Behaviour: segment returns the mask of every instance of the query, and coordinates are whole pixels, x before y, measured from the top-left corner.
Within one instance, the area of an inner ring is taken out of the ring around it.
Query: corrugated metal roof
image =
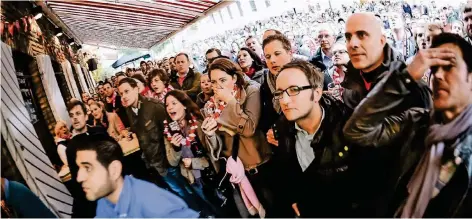
[[[221,0],[202,0],[198,1],[188,0],[92,0],[72,1],[46,0],[47,4],[75,34],[80,40],[86,44],[94,44],[120,47],[141,48],[149,48],[173,32],[178,31],[187,24],[201,16],[207,11],[218,4]]]

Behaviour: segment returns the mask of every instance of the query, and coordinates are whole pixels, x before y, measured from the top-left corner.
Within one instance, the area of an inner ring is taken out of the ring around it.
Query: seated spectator
[[[123,176],[123,153],[119,144],[109,136],[97,135],[86,136],[85,141],[77,147],[76,162],[79,168],[77,177],[77,181],[81,183],[82,187],[85,192],[87,200],[92,201],[97,201],[96,217],[103,218],[116,218],[120,217],[139,218],[194,218],[198,217],[198,213],[188,208],[184,201],[175,195],[148,182],[134,178],[133,176]]]

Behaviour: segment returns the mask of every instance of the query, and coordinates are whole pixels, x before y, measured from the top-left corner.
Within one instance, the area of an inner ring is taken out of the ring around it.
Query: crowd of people
[[[138,69],[130,68],[98,83],[95,94],[84,93],[81,100],[71,100],[67,105],[73,127],[68,128],[64,122],[57,122],[55,133],[61,159],[70,169],[74,185],[70,190],[74,199],[73,217],[370,217],[472,217],[471,173],[472,157],[472,3],[459,8],[410,5],[404,2],[374,1],[366,4],[347,7],[340,11],[330,9],[318,16],[295,13],[257,23],[257,30],[243,30],[252,34],[243,37],[244,47],[228,38],[203,52],[206,62],[205,67],[195,63],[191,54],[182,53],[157,61],[141,62]],[[134,136],[138,139],[143,165],[138,167],[125,161],[119,141],[131,140]],[[289,18],[293,23],[279,22]]]

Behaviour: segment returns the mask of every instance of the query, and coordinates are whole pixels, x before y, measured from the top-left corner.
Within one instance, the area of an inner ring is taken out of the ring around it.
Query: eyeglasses
[[[279,100],[283,98],[283,93],[287,93],[289,97],[290,96],[294,96],[298,95],[301,91],[309,89],[314,88],[314,86],[308,85],[307,86],[303,86],[301,87],[297,86],[293,86],[286,88],[288,89],[282,90],[278,90],[273,93],[274,97],[275,100]]]
[[[336,50],[338,51],[333,51],[333,55],[337,55],[337,54],[341,55],[347,53],[347,51],[345,50]]]

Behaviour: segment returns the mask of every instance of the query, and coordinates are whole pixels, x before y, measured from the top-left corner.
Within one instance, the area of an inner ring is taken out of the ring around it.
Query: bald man
[[[402,66],[398,69],[401,71],[406,69],[402,55],[394,51],[386,42],[386,38],[382,33],[382,23],[371,13],[355,13],[348,18],[346,25],[346,32],[347,48],[350,59],[348,65],[348,69],[342,84],[344,88],[343,99],[346,105],[353,110],[381,80],[387,74],[391,66]],[[358,192],[356,209],[359,217],[391,217],[387,213],[388,202],[397,179],[398,174],[395,154],[399,154],[398,145],[402,144],[403,137],[399,137],[395,141],[391,141],[386,145],[373,145],[366,141],[360,148],[358,152],[359,156],[355,156],[358,165],[355,171],[358,181],[354,182],[354,188]],[[409,96],[408,100],[399,113],[414,107],[425,108],[431,108],[431,95],[425,83],[418,83]]]

